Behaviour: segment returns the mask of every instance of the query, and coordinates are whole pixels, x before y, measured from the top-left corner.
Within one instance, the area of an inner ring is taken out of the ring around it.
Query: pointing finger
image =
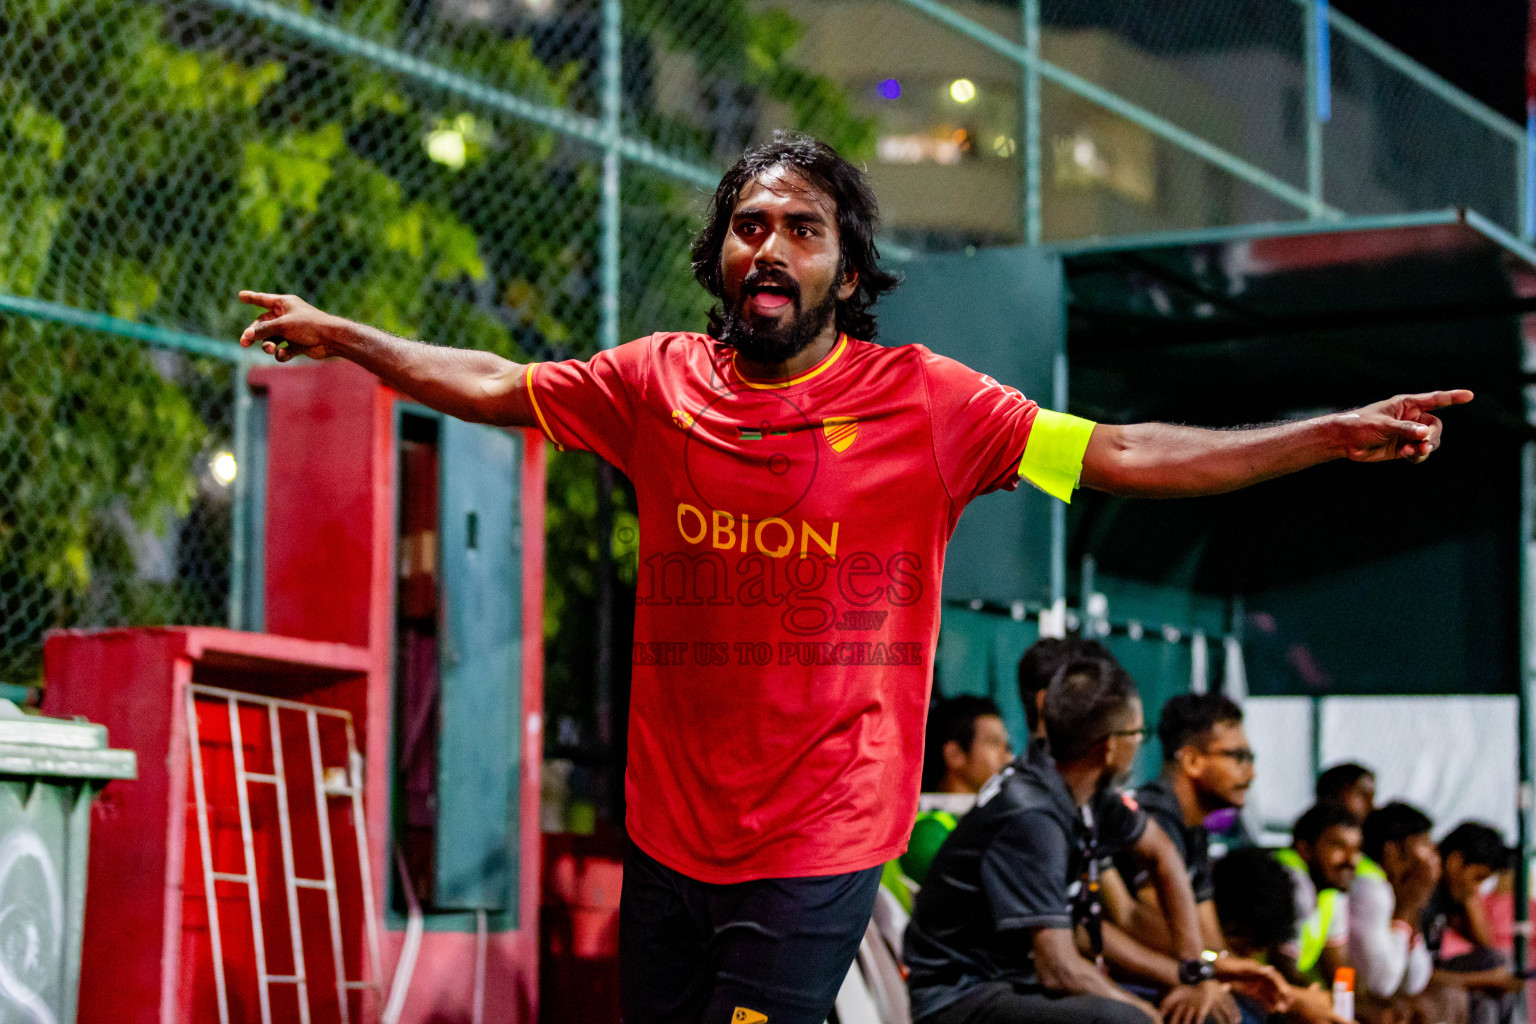
[[[1409,402],[1423,410],[1430,410],[1455,405],[1464,404],[1473,400],[1473,394],[1470,390],[1462,389],[1437,391],[1406,396]]]
[[[243,303],[262,306],[268,309],[272,309],[280,303],[283,296],[275,294],[256,292],[242,289],[239,293],[239,300]]]

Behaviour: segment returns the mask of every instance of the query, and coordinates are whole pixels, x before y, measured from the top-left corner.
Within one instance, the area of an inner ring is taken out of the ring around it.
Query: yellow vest
[[[1315,970],[1326,945],[1332,922],[1340,901],[1340,893],[1337,889],[1329,888],[1318,891],[1316,908],[1312,915],[1300,923],[1299,952],[1296,962],[1296,969],[1310,980],[1323,981]],[[1291,847],[1276,851],[1275,855],[1280,864],[1309,876],[1309,870],[1304,860]],[[1366,859],[1362,858],[1359,870],[1365,870]]]

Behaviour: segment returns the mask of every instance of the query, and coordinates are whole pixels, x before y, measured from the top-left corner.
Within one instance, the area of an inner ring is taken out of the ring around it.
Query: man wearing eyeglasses
[[[1131,769],[1145,729],[1135,684],[1116,662],[1090,659],[1063,666],[1047,689],[1041,710],[1049,749],[1034,745],[982,788],[976,808],[966,815],[939,852],[916,902],[905,942],[914,1021],[926,1024],[1199,1024],[1211,1016],[1226,1024],[1237,1017],[1202,950],[1194,913],[1175,914],[1176,982],[1158,1008],[1110,980],[1096,960],[1097,851],[1105,835],[1091,808]],[[1183,874],[1173,873],[1160,888],[1184,887]]]
[[[1158,729],[1163,755],[1163,770],[1159,777],[1137,788],[1133,798],[1167,832],[1186,865],[1199,914],[1203,941],[1207,949],[1224,950],[1226,946],[1215,908],[1206,817],[1217,811],[1242,807],[1254,778],[1254,756],[1243,727],[1242,709],[1222,694],[1189,694],[1174,696],[1163,707]],[[1149,875],[1130,858],[1122,856],[1116,862],[1117,871],[1135,898],[1129,912],[1120,923],[1147,944],[1165,950],[1168,946],[1168,931]]]

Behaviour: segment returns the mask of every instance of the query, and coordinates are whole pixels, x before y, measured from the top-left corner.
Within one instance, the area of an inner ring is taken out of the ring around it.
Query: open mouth
[[[762,284],[745,288],[747,298],[745,305],[748,310],[763,315],[772,316],[781,313],[793,304],[796,293],[790,288],[775,284]]]

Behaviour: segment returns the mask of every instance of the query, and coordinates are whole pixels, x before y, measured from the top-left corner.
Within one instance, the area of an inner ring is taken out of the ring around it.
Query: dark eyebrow
[[[791,212],[784,214],[784,219],[795,224],[805,223],[819,225],[826,225],[829,221],[820,211],[813,210],[809,212]],[[767,212],[761,208],[754,207],[738,210],[732,216],[732,220],[748,219],[757,220],[765,219]]]

